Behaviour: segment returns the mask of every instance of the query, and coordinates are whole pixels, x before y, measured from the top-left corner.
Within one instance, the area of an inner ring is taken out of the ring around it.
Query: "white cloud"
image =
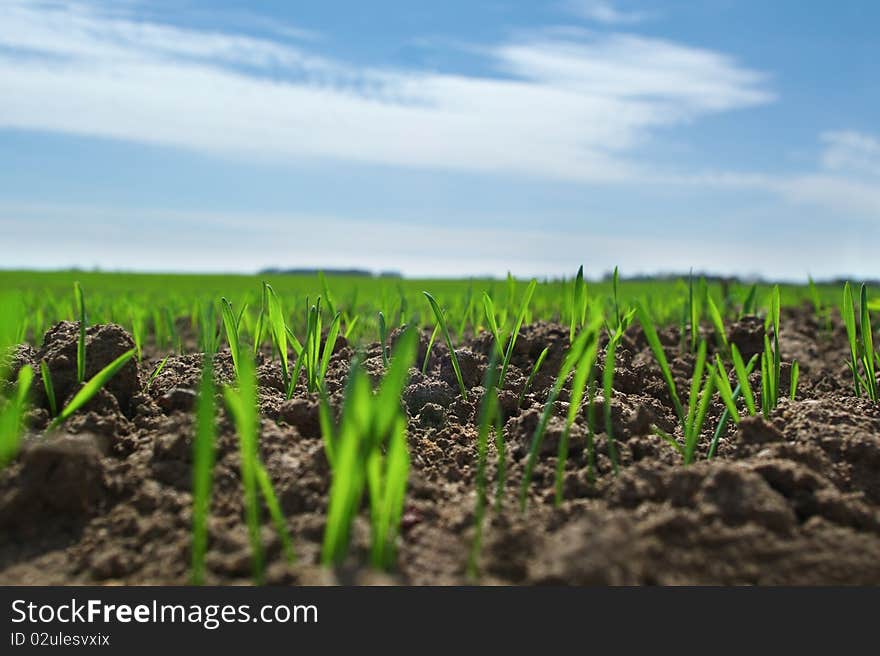
[[[873,136],[851,130],[849,131],[830,131],[822,134],[821,138],[826,147],[822,159],[823,164],[828,170],[856,175],[864,175],[880,177],[880,139]]]
[[[739,229],[741,216],[721,212],[712,220],[716,226],[737,226],[726,233],[721,247],[717,229],[681,232],[673,219],[667,237],[626,232],[615,236],[595,234],[588,230],[577,231],[525,221],[513,221],[510,230],[498,231],[481,227],[478,216],[465,227],[446,225],[440,220],[433,225],[387,222],[367,211],[355,216],[320,215],[297,213],[223,213],[93,206],[0,204],[0,231],[17,246],[4,260],[5,267],[100,267],[106,270],[190,271],[205,272],[253,271],[269,266],[341,268],[396,269],[411,277],[487,275],[504,276],[508,270],[519,276],[570,276],[582,263],[588,276],[601,276],[618,264],[627,275],[672,270],[679,273],[686,268],[723,274],[752,274],[803,282],[808,271],[818,278],[841,275],[841,262],[850,268],[844,273],[860,277],[876,276],[872,244],[850,226],[830,232],[824,240],[797,229],[786,235],[784,250],[775,239],[759,239],[753,231]],[[778,208],[769,208],[751,220],[766,224],[778,220]],[[327,249],[326,234],[332,234],[332,249]]]
[[[691,121],[705,115],[772,102],[764,76],[719,53],[662,40],[615,34],[560,37],[541,33],[481,49],[482,55],[500,74],[495,77],[356,67],[286,43],[229,33],[200,31],[135,19],[125,13],[105,14],[90,5],[77,3],[33,3],[11,0],[0,7],[0,127],[55,131],[169,145],[241,156],[287,160],[316,157],[394,165],[510,173],[577,181],[621,181],[639,175],[630,155],[655,129]]]
[[[608,25],[615,25],[639,23],[651,18],[652,13],[637,11],[626,11],[618,9],[614,3],[603,0],[569,0],[566,5],[569,11],[585,19]]]

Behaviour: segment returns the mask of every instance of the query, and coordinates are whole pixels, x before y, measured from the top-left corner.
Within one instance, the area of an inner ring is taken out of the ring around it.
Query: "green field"
[[[513,313],[528,280],[488,280],[408,279],[305,275],[210,275],[111,273],[76,271],[49,272],[1,271],[0,288],[21,298],[26,309],[28,340],[38,343],[43,332],[57,320],[76,320],[72,289],[77,280],[86,294],[89,323],[115,322],[125,327],[138,338],[155,339],[161,346],[173,342],[172,321],[187,316],[195,329],[207,305],[219,306],[220,298],[227,298],[237,310],[246,306],[244,329],[254,326],[261,307],[261,283],[266,280],[276,290],[289,314],[287,318],[295,331],[306,329],[307,305],[321,296],[325,307],[342,313],[343,330],[352,342],[378,341],[378,314],[381,310],[390,326],[405,324],[425,326],[433,323],[433,317],[422,291],[429,291],[444,309],[452,332],[456,337],[486,329],[483,293],[490,295],[502,320]],[[689,290],[688,279],[627,281],[622,271],[617,300],[621,313],[638,303],[645,305],[659,324],[679,324],[688,304]],[[526,323],[537,320],[571,322],[571,280],[540,281],[528,309]],[[704,291],[700,279],[693,281],[697,294],[708,294],[727,317],[737,315],[752,289],[750,284],[733,282],[725,288],[718,282],[706,283]],[[609,280],[587,282],[587,300],[592,312],[612,312],[614,307],[613,282]],[[783,307],[814,300],[808,286],[781,285]],[[822,305],[838,305],[842,287],[826,284],[815,287]],[[771,285],[757,284],[754,299],[754,310],[766,309]]]

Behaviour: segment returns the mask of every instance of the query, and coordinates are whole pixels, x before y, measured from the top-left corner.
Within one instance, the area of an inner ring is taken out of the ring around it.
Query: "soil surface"
[[[711,409],[695,465],[683,466],[679,454],[651,433],[652,424],[671,432],[677,427],[669,395],[639,327],[629,328],[618,351],[611,411],[620,473],[613,475],[601,421],[597,427],[596,478],[591,480],[584,450],[590,401],[585,400],[573,429],[562,504],[554,506],[555,453],[569,403],[564,389],[534,473],[526,514],[520,513],[517,500],[529,442],[568,341],[567,328],[543,322],[523,327],[502,395],[507,479],[502,506],[486,515],[479,583],[490,584],[880,584],[880,406],[853,396],[845,333],[838,320],[828,334],[806,308],[785,311],[780,340],[784,362],[799,361],[802,378],[796,400],[782,400],[770,419],[748,418],[723,433],[715,459],[706,460],[710,439],[724,407],[718,401]],[[191,509],[192,414],[202,355],[173,356],[149,386],[150,373],[165,355],[148,346],[140,363],[131,362],[93,401],[60,429],[47,433],[48,403],[38,374],[33,395],[36,404],[20,456],[0,474],[0,584],[185,584],[188,580]],[[295,541],[297,561],[288,565],[268,517],[262,533],[268,559],[267,582],[277,584],[466,584],[466,565],[473,532],[477,451],[475,418],[492,338],[485,334],[466,339],[458,351],[470,400],[461,401],[445,345],[435,344],[426,376],[414,369],[401,402],[408,416],[412,463],[396,572],[380,575],[366,566],[369,531],[366,512],[357,520],[348,564],[332,572],[318,565],[330,477],[320,435],[317,401],[302,388],[285,401],[279,365],[265,352],[258,367],[262,420],[260,449]],[[207,561],[209,584],[249,583],[250,554],[243,513],[237,441],[229,417],[221,410]],[[59,401],[76,393],[76,323],[61,322],[46,334],[41,348],[19,347],[13,366],[47,360]],[[87,377],[133,346],[132,338],[116,325],[89,327]],[[677,330],[661,332],[681,396],[685,398],[694,358],[680,352]],[[747,357],[763,344],[763,321],[747,317],[729,327],[729,337]],[[341,342],[332,358],[327,386],[337,409],[353,351]],[[551,348],[541,373],[520,406],[519,395],[535,359],[548,344]],[[219,384],[232,381],[229,351],[219,352],[214,370]],[[383,370],[380,346],[367,348],[365,366],[377,379]],[[489,479],[494,486],[499,462],[490,444]],[[592,404],[596,418],[604,411],[601,395]]]

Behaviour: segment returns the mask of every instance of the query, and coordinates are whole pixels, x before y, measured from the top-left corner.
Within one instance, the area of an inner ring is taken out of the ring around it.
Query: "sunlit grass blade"
[[[504,382],[506,375],[514,350],[518,335],[528,309],[528,307],[537,285],[537,280],[533,279],[530,282],[524,294],[518,315],[509,336],[501,372],[498,383],[499,387],[503,387]]]
[[[114,360],[96,374],[87,382],[81,388],[50,424],[49,429],[57,427],[90,401],[92,397],[100,391],[118,371],[124,367],[135,354],[136,349],[132,348]]]
[[[206,357],[204,361],[196,411],[195,437],[193,443],[193,493],[191,567],[191,582],[195,585],[202,585],[204,581],[205,565],[208,537],[208,522],[215,455],[216,431],[216,423],[215,392],[213,380],[213,368],[211,359]]]
[[[758,289],[757,284],[753,284],[750,288],[744,300],[741,312],[740,317],[752,315],[755,313],[755,309]]]
[[[793,401],[796,397],[800,372],[798,360],[794,360],[791,368],[790,391],[789,398]]]
[[[849,282],[846,282],[844,289],[843,304],[842,302],[841,312],[846,329],[851,358],[850,364],[850,368],[853,374],[854,391],[856,396],[861,396],[861,386],[859,381],[858,354],[857,334],[854,303],[853,293]]]
[[[402,417],[398,417],[388,442],[382,477],[383,488],[379,492],[379,502],[375,519],[371,553],[372,564],[375,568],[388,570],[392,568],[396,559],[396,542],[403,510],[410,462],[406,439],[406,422]]]
[[[520,487],[520,507],[523,512],[526,508],[529,489],[533,472],[550,417],[553,411],[560,392],[572,370],[581,356],[591,332],[598,330],[598,326],[605,320],[600,317],[596,324],[588,330],[583,331],[578,335],[566,354],[555,381],[548,394],[542,414],[533,434],[523,476]]]
[[[637,314],[647,341],[661,370],[661,373],[666,384],[677,416],[683,424],[685,420],[685,413],[679,398],[674,379],[666,357],[665,352],[658,336],[652,319],[643,306],[639,305],[637,308]]]
[[[573,285],[570,312],[570,343],[574,342],[576,331],[586,324],[587,304],[587,294],[586,285],[584,279],[583,264],[579,268]]]
[[[867,385],[866,392],[869,398],[876,403],[878,400],[878,393],[874,357],[873,334],[870,317],[867,295],[867,286],[862,284],[860,292],[860,301],[861,321],[860,326],[862,341],[862,357],[865,379]]]
[[[450,358],[461,395],[463,400],[467,400],[467,390],[464,384],[461,370],[452,340],[447,327],[445,318],[437,302],[431,294],[426,291],[423,293],[429,302],[437,322],[440,327],[450,354]]]
[[[545,360],[550,349],[549,345],[543,349],[532,368],[528,378],[519,395],[517,406],[521,406],[526,395],[530,391],[531,387]]]
[[[223,391],[226,403],[234,422],[239,440],[240,469],[244,496],[244,509],[251,549],[252,574],[255,583],[262,584],[264,577],[264,553],[260,535],[260,528],[257,469],[258,459],[258,414],[256,378],[253,363],[246,357],[241,363],[238,390],[226,386]]]
[[[500,331],[497,321],[494,303],[489,295],[484,292],[483,297],[484,313],[487,325],[492,335],[496,352],[499,358],[503,360],[504,354],[504,345],[502,342]]]
[[[426,374],[432,350],[435,342],[440,330],[440,324],[437,323],[431,333],[427,347],[421,371],[423,375]]]
[[[166,356],[163,360],[158,363],[151,373],[144,388],[145,391],[148,391],[152,385],[164,369],[168,361],[170,356]]]
[[[727,407],[722,414],[713,436],[707,456],[707,459],[713,459],[722,434],[728,423],[731,416]],[[754,355],[744,369],[746,381],[753,370],[758,360],[758,356]],[[743,385],[739,381],[739,377],[737,374],[737,379],[738,383],[732,394],[733,402],[736,403],[742,395],[743,391]],[[745,388],[750,390],[747,384]],[[719,374],[719,381],[722,375]],[[738,350],[736,355],[739,357]],[[751,415],[755,414],[754,410]]]
[[[729,344],[722,316],[716,305],[709,295],[707,299],[708,314],[716,333],[719,345],[725,353],[729,352]]]
[[[748,412],[751,417],[757,415],[757,409],[754,396],[749,379],[750,371],[748,371],[736,344],[731,344],[731,354],[737,379],[739,383]],[[757,361],[755,356],[753,362]]]
[[[58,413],[56,397],[50,370],[45,360],[40,360],[40,372],[44,388],[49,405],[51,417],[55,417]]]
[[[613,305],[615,324],[615,330],[620,330],[622,320],[619,299],[619,268],[615,266],[612,278],[613,294]]]
[[[593,334],[591,338],[575,368],[565,428],[559,442],[558,449],[555,488],[555,502],[557,506],[562,503],[564,490],[564,474],[569,452],[569,438],[571,429],[581,408],[581,404],[588,381],[593,372],[598,350],[598,334]],[[595,460],[595,453],[589,453],[588,457],[590,464]],[[592,480],[594,472],[591,467],[588,474]]]
[[[288,339],[288,332],[280,300],[274,289],[267,283],[263,283],[266,296],[269,330],[276,352],[280,358],[283,380],[286,388],[289,384],[290,380],[287,343]]]
[[[324,381],[329,364],[334,351],[341,327],[341,313],[337,312],[328,330],[324,343],[319,372],[318,376],[321,388],[324,386]]]
[[[731,387],[728,375],[721,359],[720,355],[716,354],[715,363],[717,370],[717,385],[719,393],[725,405],[730,417],[738,425],[740,421],[739,413],[736,407],[734,392]]]
[[[263,464],[258,459],[255,464],[257,482],[265,504],[282,545],[282,551],[286,560],[292,563],[295,559],[295,553],[292,540],[279,502],[273,488],[270,477]]]
[[[378,315],[379,333],[380,337],[381,353],[383,364],[386,368],[388,365],[388,359],[386,342],[387,336],[387,331],[385,317],[384,313],[380,311]]]
[[[231,355],[233,361],[233,365],[237,378],[239,370],[239,363],[241,358],[240,351],[240,342],[239,333],[240,323],[233,310],[231,303],[225,297],[221,299],[221,309],[222,319]]]
[[[74,282],[74,291],[75,305],[78,316],[79,323],[78,328],[77,355],[77,382],[82,383],[85,381],[86,369],[86,316],[84,297],[81,286],[79,282]]]
[[[617,339],[612,338],[609,342],[606,348],[605,359],[603,371],[604,411],[606,440],[609,458],[611,461],[614,473],[618,474],[618,462],[615,444],[614,443],[611,400],[613,393],[613,386],[615,367],[615,356],[617,344]]]
[[[478,418],[477,445],[478,458],[476,479],[477,495],[476,506],[474,514],[474,536],[471,543],[467,568],[468,576],[473,579],[477,577],[479,557],[482,543],[483,522],[487,505],[487,476],[486,471],[489,433],[495,424],[495,417],[498,411],[497,382],[498,375],[497,362],[498,353],[494,351],[484,375],[483,383],[484,395],[481,401]]]
[[[19,370],[13,395],[4,408],[0,409],[0,468],[6,466],[17,454],[20,446],[22,427],[24,415],[27,408],[27,399],[34,377],[33,367],[26,365]]]

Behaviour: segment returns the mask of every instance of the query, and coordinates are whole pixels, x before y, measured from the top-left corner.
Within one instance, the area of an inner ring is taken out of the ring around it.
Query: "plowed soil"
[[[801,384],[795,401],[782,400],[770,419],[750,418],[724,432],[715,459],[705,460],[710,438],[724,407],[718,401],[711,410],[696,463],[685,468],[675,450],[652,434],[651,424],[673,432],[676,419],[659,370],[637,325],[629,329],[618,352],[612,407],[614,437],[621,464],[619,476],[612,473],[602,426],[597,426],[597,477],[591,482],[584,451],[588,400],[575,423],[561,507],[553,504],[556,449],[569,396],[563,390],[537,465],[526,514],[519,513],[517,494],[532,433],[568,341],[567,328],[540,322],[523,328],[501,400],[505,415],[507,487],[502,508],[486,515],[480,584],[880,584],[880,406],[853,396],[845,334],[838,320],[828,334],[806,308],[786,311],[781,332],[782,359],[801,363]],[[148,346],[142,363],[131,362],[89,405],[58,430],[47,434],[47,403],[39,376],[32,390],[36,405],[21,455],[0,474],[0,584],[186,584],[188,579],[193,408],[202,355],[172,356],[161,374],[147,387],[148,376],[163,355]],[[459,584],[468,582],[465,572],[475,509],[476,438],[475,417],[492,338],[481,335],[466,340],[458,352],[470,401],[461,401],[444,345],[435,346],[426,376],[414,369],[401,401],[408,415],[412,464],[396,572],[378,575],[367,567],[368,527],[366,513],[358,520],[349,563],[335,572],[318,566],[330,475],[321,442],[316,399],[299,388],[292,400],[284,400],[279,365],[264,353],[258,370],[262,419],[260,450],[295,540],[297,563],[287,564],[270,521],[263,523],[270,584]],[[210,584],[249,583],[250,555],[243,513],[237,442],[230,419],[221,411],[207,562]],[[76,323],[60,323],[47,333],[39,350],[21,346],[14,364],[48,362],[59,400],[76,392]],[[134,344],[118,325],[90,326],[87,345],[89,376]],[[749,358],[763,344],[763,322],[748,316],[730,327],[729,336]],[[683,398],[694,360],[680,352],[676,330],[661,333]],[[331,362],[328,387],[337,408],[353,351],[340,343]],[[533,362],[547,344],[551,351],[533,388],[519,407],[518,397]],[[230,354],[221,350],[214,370],[219,384],[232,381]],[[380,346],[367,348],[366,368],[378,378],[383,373]],[[490,444],[489,479],[494,485],[498,461]],[[595,417],[602,417],[603,399],[594,400]]]

